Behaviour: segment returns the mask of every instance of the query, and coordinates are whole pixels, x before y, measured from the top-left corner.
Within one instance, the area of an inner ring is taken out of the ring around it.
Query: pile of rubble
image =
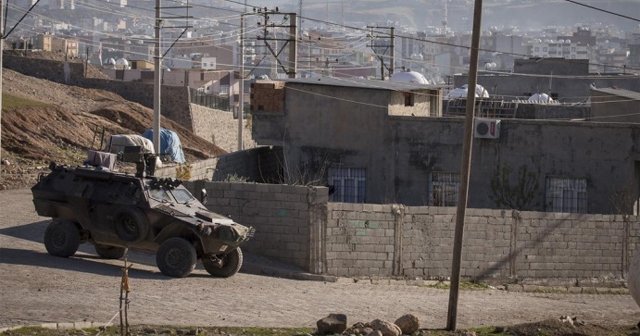
[[[329,314],[328,316],[317,321],[317,328],[316,335],[331,335],[336,334],[362,336],[389,336],[410,335],[419,330],[419,321],[417,317],[411,314],[405,314],[392,323],[392,322],[376,319],[368,323],[358,322],[347,328],[347,318],[345,314]]]

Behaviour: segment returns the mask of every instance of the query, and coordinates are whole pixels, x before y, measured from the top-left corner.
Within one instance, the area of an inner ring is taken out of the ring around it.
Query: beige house
[[[41,34],[36,36],[33,40],[33,49],[39,49],[45,51],[61,53],[66,54],[67,57],[78,57],[79,51],[79,44],[78,40],[60,37],[54,35],[46,34]]]

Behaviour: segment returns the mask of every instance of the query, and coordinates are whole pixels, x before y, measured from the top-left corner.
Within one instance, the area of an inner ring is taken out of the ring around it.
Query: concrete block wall
[[[329,203],[326,234],[326,248],[327,270],[328,274],[340,276],[359,276],[363,275],[382,276],[393,276],[393,265],[396,254],[395,241],[395,219],[393,205],[384,205],[341,203]]]
[[[308,271],[323,273],[321,243],[322,227],[322,217],[326,217],[326,205],[328,201],[328,188],[310,188],[302,186],[295,186],[247,183],[206,182],[193,184],[194,189],[202,187],[207,190],[208,198],[207,208],[215,212],[229,216],[237,222],[246,225],[256,228],[255,236],[243,246],[243,249],[294,264]]]
[[[507,210],[468,209],[465,227],[462,269],[462,277],[479,279],[515,277],[522,278],[563,278],[567,279],[602,278],[614,279],[624,277],[628,269],[628,263],[640,241],[640,217],[629,216],[626,220],[621,216],[548,213],[542,212],[520,212]],[[408,207],[388,205],[329,203],[326,235],[327,245],[326,252],[328,273],[341,276],[393,276],[435,278],[449,276],[455,224],[455,208],[437,207]]]

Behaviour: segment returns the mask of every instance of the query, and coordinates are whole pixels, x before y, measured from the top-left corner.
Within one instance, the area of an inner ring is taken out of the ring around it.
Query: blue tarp
[[[161,128],[160,133],[161,155],[168,155],[173,162],[182,163],[186,162],[178,134],[173,131],[167,129]],[[143,133],[143,137],[144,137],[153,141],[153,129],[148,129]]]

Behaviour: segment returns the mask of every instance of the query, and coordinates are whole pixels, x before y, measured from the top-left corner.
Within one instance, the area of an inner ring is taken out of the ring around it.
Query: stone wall
[[[234,116],[232,112],[209,108],[198,104],[190,104],[191,115],[193,124],[193,132],[198,136],[214,144],[228,152],[236,151],[238,147],[238,120]],[[251,137],[250,119],[245,118],[243,121],[243,145],[246,150],[257,146]]]
[[[323,245],[322,238],[323,218],[326,218],[326,205],[328,201],[328,188],[309,188],[302,186],[272,185],[266,184],[244,183],[207,182],[193,184],[193,190],[198,190],[203,187],[207,190],[208,198],[207,208],[215,212],[229,216],[237,222],[246,225],[256,227],[255,236],[243,246],[244,250],[279,259],[298,266],[304,269],[321,273],[322,269],[321,260],[322,253],[318,251]]]
[[[65,81],[65,62],[34,58],[23,57],[20,52],[14,51],[4,51],[3,56],[3,67],[30,76],[44,79],[65,84],[72,84],[76,85],[80,82],[84,80],[84,64],[76,61],[67,63],[69,67],[69,74],[68,81]]]
[[[45,79],[64,84],[70,84],[86,88],[107,90],[117,94],[130,101],[136,102],[149,108],[153,109],[153,84],[138,82],[128,82],[84,77],[85,68],[83,63],[75,62],[67,63],[69,76],[65,79],[65,62],[50,60],[24,57],[14,52],[4,52],[4,67],[29,76]],[[189,88],[163,85],[161,89],[162,115],[167,117],[177,122],[182,126],[193,132],[194,128],[194,121],[191,114],[190,105]]]
[[[147,107],[153,109],[153,84],[149,84],[138,82],[125,82],[121,81],[87,78],[77,85],[87,88],[107,90],[115,93],[121,96],[127,100],[135,102]],[[163,85],[161,89],[161,111],[162,115],[169,118],[189,130],[193,132],[193,121],[190,108],[189,88],[185,87],[169,86]]]

